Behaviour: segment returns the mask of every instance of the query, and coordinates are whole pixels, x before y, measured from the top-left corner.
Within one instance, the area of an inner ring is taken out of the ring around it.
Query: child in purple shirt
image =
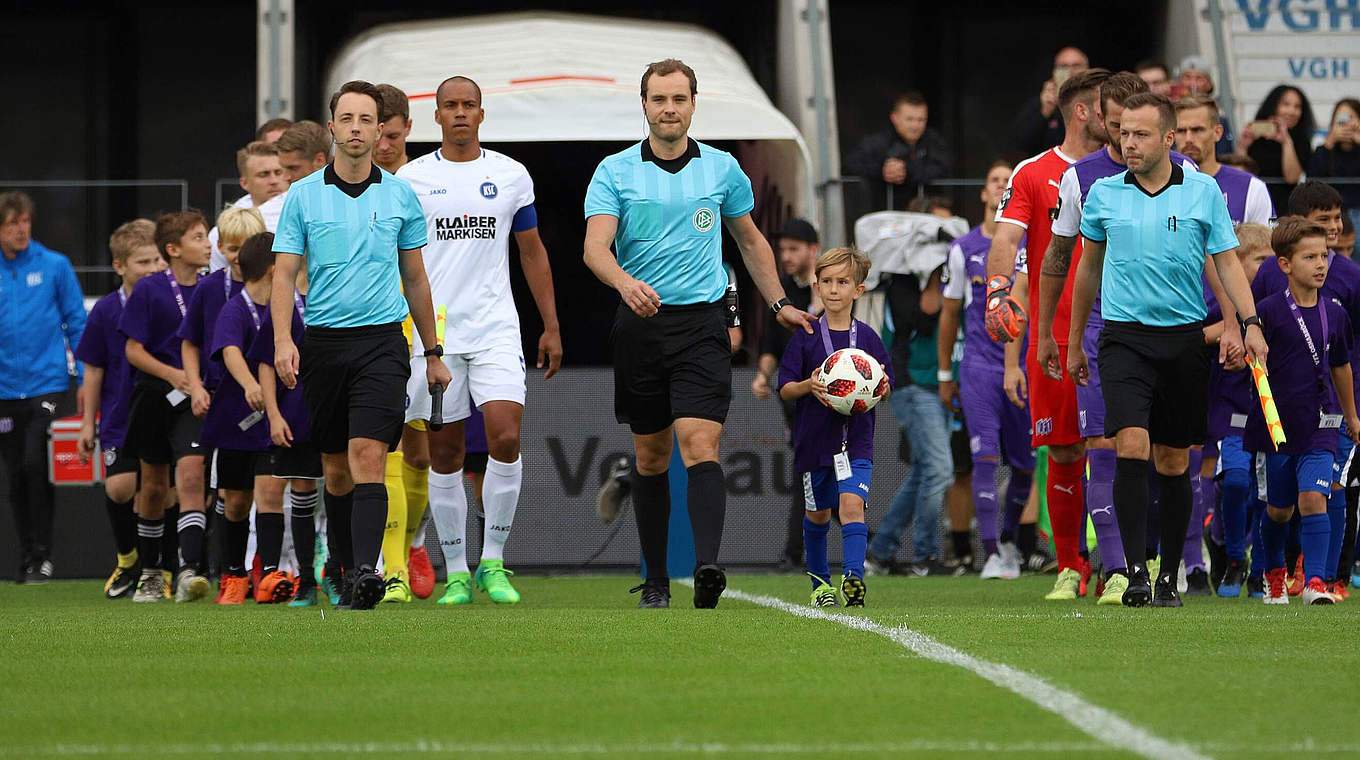
[[[1349,440],[1360,438],[1360,418],[1357,418],[1349,357],[1352,346],[1350,321],[1344,309],[1318,292],[1327,278],[1328,256],[1323,228],[1301,217],[1282,217],[1272,235],[1272,246],[1278,257],[1279,270],[1288,277],[1288,289],[1262,298],[1257,309],[1270,350],[1267,365],[1286,441],[1275,450],[1273,444],[1260,440],[1265,426],[1258,421],[1248,430],[1255,450],[1266,451],[1266,472],[1267,510],[1260,526],[1268,566],[1266,604],[1286,604],[1284,550],[1286,527],[1297,505],[1300,515],[1300,538],[1307,581],[1301,597],[1307,604],[1330,604],[1335,602],[1326,585],[1330,524],[1326,506],[1333,484],[1338,432],[1344,429]]]
[[[191,389],[190,398],[194,414],[201,417],[207,412],[211,395],[218,387],[225,373],[222,363],[211,354],[215,327],[224,306],[242,290],[243,283],[239,262],[239,253],[246,239],[266,230],[263,219],[257,210],[228,207],[218,217],[219,248],[230,265],[203,277],[189,304],[187,315],[180,327],[178,336],[181,340],[182,360]]]
[[[118,289],[100,299],[93,307],[74,355],[85,367],[84,383],[81,390],[85,402],[79,444],[80,455],[84,460],[93,455],[97,437],[103,456],[106,508],[113,530],[117,554],[116,567],[104,586],[107,598],[119,598],[132,593],[137,581],[136,566],[138,562],[135,499],[139,462],[123,448],[131,390],[130,371],[126,358],[126,339],[118,330],[119,319],[136,283],[144,277],[162,271],[165,264],[155,244],[155,223],[145,219],[138,219],[119,226],[110,238],[113,268],[122,281]],[[96,435],[96,413],[98,417],[98,431]]]
[[[201,423],[191,410],[189,381],[182,367],[178,331],[198,282],[198,271],[207,265],[211,253],[205,220],[197,211],[167,213],[156,221],[155,238],[157,247],[170,266],[166,271],[145,277],[133,288],[118,323],[118,330],[126,339],[126,359],[135,372],[124,444],[128,454],[139,459],[141,479],[135,502],[138,519],[138,555],[143,569],[134,602],[157,602],[166,594],[162,567],[180,557],[179,577],[174,582],[176,601],[192,601],[207,595],[212,587],[203,575],[204,495],[204,456],[197,440]],[[163,551],[172,461],[179,504],[178,551]]]
[[[290,606],[315,606],[317,599],[317,588],[314,574],[316,529],[315,514],[318,497],[316,482],[322,475],[320,452],[310,438],[310,421],[307,414],[301,381],[290,389],[277,379],[274,367],[274,347],[271,312],[265,308],[262,312],[261,337],[253,342],[246,356],[247,363],[256,372],[266,414],[271,445],[268,452],[271,481],[256,481],[255,499],[258,505],[282,508],[284,484],[289,484],[288,514],[299,573],[295,594]],[[295,290],[291,329],[294,342],[300,344],[304,328],[305,302],[303,296]]]
[[[257,552],[261,563],[261,577],[255,588],[256,603],[277,603],[291,600],[296,583],[291,575],[279,569],[284,529],[281,486],[275,487],[269,455],[270,433],[265,417],[263,390],[245,356],[262,333],[263,314],[268,313],[274,266],[273,235],[267,232],[251,236],[240,248],[237,263],[245,284],[241,292],[227,301],[216,320],[210,355],[223,364],[226,372],[205,416],[201,441],[214,448],[214,476],[225,500],[225,520],[222,533],[222,583],[218,604],[244,604],[247,595],[246,556],[252,500],[256,503]]]
[[[784,401],[796,402],[793,430],[794,467],[802,476],[807,511],[802,524],[808,573],[813,579],[812,605],[820,607],[835,606],[840,602],[830,580],[827,544],[831,509],[838,507],[842,528],[843,553],[841,590],[847,606],[863,606],[866,593],[863,574],[868,535],[865,519],[865,505],[871,479],[874,426],[874,411],[845,417],[830,409],[825,399],[826,387],[819,378],[821,365],[833,350],[851,347],[866,351],[883,365],[887,377],[882,396],[894,385],[889,355],[876,331],[852,317],[854,303],[863,293],[870,262],[863,252],[847,247],[829,249],[817,258],[815,288],[826,310],[815,333],[795,332],[784,352],[779,373],[779,394]]]

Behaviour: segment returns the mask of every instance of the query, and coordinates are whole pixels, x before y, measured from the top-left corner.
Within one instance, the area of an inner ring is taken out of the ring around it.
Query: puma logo
[[[1053,489],[1070,495],[1074,495],[1074,487],[1065,487],[1060,485],[1054,484]]]
[[[1112,505],[1108,505],[1110,506],[1106,506],[1093,509],[1090,510],[1092,515],[1103,513],[1108,514],[1113,514],[1113,509]]]

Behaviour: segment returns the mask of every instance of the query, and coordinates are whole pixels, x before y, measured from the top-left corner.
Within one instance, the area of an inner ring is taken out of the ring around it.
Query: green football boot
[[[449,573],[446,580],[446,589],[444,594],[436,603],[442,605],[463,605],[473,603],[473,592],[470,572]]]
[[[816,584],[811,593],[811,606],[821,608],[836,607],[840,606],[839,596],[836,590],[833,586],[814,575],[810,574]]]
[[[493,602],[500,604],[514,604],[520,601],[520,595],[509,582],[509,578],[514,572],[504,569],[503,560],[486,559],[480,563],[474,577],[476,588],[487,593]]]

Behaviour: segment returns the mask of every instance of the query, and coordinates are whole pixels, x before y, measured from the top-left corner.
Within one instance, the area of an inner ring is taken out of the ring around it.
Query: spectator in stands
[[[1245,126],[1239,138],[1242,149],[1258,163],[1262,176],[1270,188],[1275,209],[1287,209],[1289,193],[1300,180],[1311,157],[1311,138],[1316,124],[1310,103],[1302,91],[1295,86],[1280,84],[1269,92],[1256,112],[1255,121]]]
[[[1182,59],[1177,69],[1177,80],[1169,89],[1168,96],[1174,102],[1185,96],[1198,95],[1212,96],[1216,88],[1209,73],[1209,66],[1206,60],[1199,56],[1193,55]],[[1220,114],[1220,122],[1223,127],[1223,134],[1215,146],[1215,153],[1221,156],[1235,151],[1233,137],[1234,133],[1226,114]]]
[[[790,219],[772,241],[776,247],[781,271],[781,280],[786,296],[794,306],[815,316],[823,312],[814,290],[816,260],[820,252],[818,232],[810,223],[801,219]],[[751,384],[751,392],[758,399],[770,399],[784,350],[790,338],[790,333],[779,325],[773,312],[767,312],[764,327],[759,339],[758,370]],[[802,524],[805,508],[805,498],[802,489],[795,487],[793,494],[786,544],[780,559],[781,570],[789,571],[801,567],[803,559]],[[791,431],[795,404],[781,400],[786,426],[786,443],[792,445]]]
[[[1055,55],[1051,77],[1043,83],[1039,94],[1025,103],[1013,124],[1015,147],[1027,156],[1035,155],[1063,142],[1065,131],[1063,119],[1058,106],[1058,89],[1067,78],[1089,67],[1087,55],[1076,47],[1069,46],[1061,49]]]
[[[277,144],[256,140],[237,151],[236,157],[240,186],[247,193],[231,205],[236,208],[257,210],[265,221],[267,231],[273,232],[277,225],[283,204],[283,196],[289,185],[281,165]],[[212,251],[209,269],[216,271],[229,265],[227,260],[218,247],[219,231],[215,227],[208,233]]]
[[[283,170],[285,180],[290,184],[326,166],[330,159],[332,144],[332,138],[323,126],[313,121],[304,120],[295,123],[286,130],[276,143],[280,164]]]
[[[1152,59],[1146,59],[1136,64],[1133,70],[1148,86],[1150,91],[1156,94],[1168,95],[1171,89],[1171,83],[1169,77],[1169,70],[1163,61]]]
[[[895,100],[889,116],[891,127],[867,136],[846,159],[845,166],[847,173],[865,178],[872,208],[902,209],[931,182],[947,174],[951,166],[950,149],[941,134],[928,126],[928,104],[919,92],[911,91],[901,95]]]
[[[43,583],[52,577],[54,491],[47,474],[47,430],[72,385],[66,352],[77,348],[86,322],[82,293],[69,259],[32,239],[33,200],[20,191],[0,193],[0,293],[0,403],[0,460],[9,488],[8,498],[15,518],[21,564],[15,580],[19,583]]]
[[[285,118],[272,118],[261,124],[257,130],[255,140],[270,143],[276,143],[284,132],[294,123],[290,120]]]
[[[411,130],[408,96],[401,89],[389,84],[376,85],[383,99],[379,117],[382,127],[378,140],[374,148],[374,162],[387,171],[394,173],[409,161],[406,150],[406,142]]]
[[[1348,213],[1342,215],[1342,228],[1338,238],[1337,251],[1354,259],[1360,250],[1357,246],[1356,225],[1356,218],[1354,214],[1354,209],[1348,209]]]
[[[1307,174],[1313,178],[1337,177],[1350,178],[1360,177],[1360,100],[1353,98],[1339,100],[1333,110],[1327,135],[1322,145],[1313,154],[1307,165]],[[1334,185],[1342,196],[1344,209],[1353,223],[1360,222],[1360,183],[1345,183],[1335,182]]]

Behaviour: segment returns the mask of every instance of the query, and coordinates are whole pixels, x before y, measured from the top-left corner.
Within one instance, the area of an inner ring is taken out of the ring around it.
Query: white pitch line
[[[1023,742],[1010,743],[918,740],[920,741],[832,744],[696,742],[594,744],[564,744],[542,743],[504,744],[427,741],[401,742],[271,742],[140,744],[65,743],[41,746],[0,747],[0,757],[154,756],[183,756],[333,754],[342,756],[428,754],[440,755],[499,754],[555,756],[620,754],[628,756],[645,756],[667,753],[695,755],[768,755],[781,756],[804,755],[835,756],[857,753],[904,754],[916,752],[958,753],[968,755],[984,754],[1101,752],[1109,749],[1106,745],[1092,742]]]
[[[926,659],[962,668],[1018,695],[1065,720],[1084,733],[1103,743],[1152,759],[1207,760],[1207,756],[1186,744],[1163,739],[1132,723],[1111,711],[1093,704],[1036,676],[1006,665],[983,660],[941,643],[923,634],[904,627],[890,628],[869,619],[791,603],[772,596],[753,594],[730,588],[724,592],[724,597],[744,601],[804,618],[834,622],[846,627],[883,636]]]

